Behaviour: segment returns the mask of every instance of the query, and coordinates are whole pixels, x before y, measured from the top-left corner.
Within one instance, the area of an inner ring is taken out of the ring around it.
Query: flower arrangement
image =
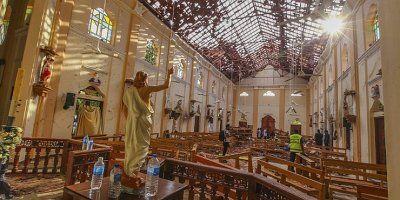
[[[16,145],[18,145],[21,143],[22,139],[22,134],[23,130],[21,128],[17,127],[9,127],[9,128],[1,130],[0,133],[0,159],[7,159],[10,155],[10,150],[11,150],[15,149]]]

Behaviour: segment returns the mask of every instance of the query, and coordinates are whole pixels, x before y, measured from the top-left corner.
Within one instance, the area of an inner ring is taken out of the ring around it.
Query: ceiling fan
[[[310,13],[303,16],[291,19],[285,20],[287,21],[280,22],[275,25],[280,26],[281,26],[302,20],[306,20],[306,19],[310,18],[313,20],[320,18],[321,18],[326,15],[325,9],[326,9],[332,5],[334,1],[332,0],[316,0],[316,7]]]
[[[287,108],[286,114],[293,115],[291,116],[297,115],[297,111],[296,111],[295,107],[299,105],[298,104],[292,100],[291,103],[291,104],[288,109]]]
[[[292,93],[293,94],[300,94],[304,91],[298,90]],[[294,103],[296,102],[291,102]]]

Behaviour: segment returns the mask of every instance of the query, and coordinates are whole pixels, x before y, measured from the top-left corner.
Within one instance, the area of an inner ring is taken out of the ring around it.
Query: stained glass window
[[[215,91],[216,83],[217,82],[213,81],[211,86],[211,90],[214,95],[215,93]]]
[[[151,64],[154,65],[156,64],[156,62],[158,51],[156,46],[154,42],[154,40],[148,39],[146,43],[146,47],[145,58],[146,61]]]
[[[180,61],[175,65],[176,75],[177,77],[183,79],[184,77],[184,69],[185,71],[184,66],[182,62],[183,62],[182,60]]]
[[[374,40],[374,41],[378,41],[379,40],[381,36],[380,33],[379,18],[378,12],[376,10],[375,15],[373,19],[373,27],[374,37],[375,35]]]
[[[198,74],[197,82],[197,86],[201,88],[203,87],[203,73],[200,71]]]
[[[111,42],[112,32],[113,25],[110,19],[106,13],[102,8],[94,8],[96,9],[92,9],[92,10],[89,23],[89,34],[90,34],[95,37],[100,39],[105,42],[109,43]]]

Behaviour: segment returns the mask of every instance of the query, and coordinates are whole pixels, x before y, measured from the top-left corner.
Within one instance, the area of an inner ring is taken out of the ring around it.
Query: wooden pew
[[[271,149],[263,148],[251,147],[252,156],[253,155],[263,156],[270,155],[274,155],[272,156],[278,157],[284,159],[288,159],[289,157],[289,152],[282,149]]]
[[[303,200],[314,200],[314,198],[298,191],[292,189],[261,176],[237,170],[230,170],[219,167],[215,167],[194,163],[170,159],[166,159],[163,172],[162,173],[162,178],[173,180],[177,180],[189,184],[187,191],[188,199],[213,199],[217,200],[222,199],[250,200],[259,199],[280,199]]]
[[[353,195],[357,195],[357,187],[376,187],[382,189],[387,189],[387,183],[386,166],[384,165],[369,164],[365,163],[346,161],[329,159],[325,159],[323,164],[327,182],[329,185],[330,193],[334,192],[334,191]]]
[[[311,147],[312,147],[321,149],[335,152],[345,153],[345,154],[347,153],[347,149],[345,148],[336,147],[332,147],[322,146],[314,144],[310,144],[306,146]]]
[[[324,182],[324,172],[320,170],[313,168],[294,163],[278,158],[270,156],[266,156],[265,158],[257,161],[256,173],[264,175],[266,177],[270,177],[283,184],[297,189],[310,195],[315,196],[319,199],[324,199],[326,190]],[[288,170],[289,167],[293,167],[297,173]]]
[[[235,168],[237,169],[241,169],[240,166],[240,162],[243,157],[245,157],[247,160],[244,161],[247,162],[248,165],[247,170],[248,172],[253,173],[253,158],[252,153],[251,151],[247,151],[245,152],[240,153],[225,155],[227,156],[222,156],[218,158],[219,162],[221,163],[224,161],[233,159],[234,161],[235,159]]]
[[[310,158],[305,155],[300,153],[296,153],[296,156],[295,163],[302,164],[302,165],[309,166],[313,168],[316,168],[317,164],[316,161]]]
[[[357,199],[360,200],[387,200],[388,198],[388,192],[387,188],[380,188],[376,187],[364,186],[359,185],[358,187],[357,185]]]

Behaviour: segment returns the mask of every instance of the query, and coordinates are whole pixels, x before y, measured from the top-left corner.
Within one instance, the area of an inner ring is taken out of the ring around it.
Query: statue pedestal
[[[123,173],[121,178],[122,192],[125,193],[135,195],[144,195],[145,191],[145,179],[144,181],[145,176],[144,174],[138,173],[138,176],[136,177],[130,177]]]

